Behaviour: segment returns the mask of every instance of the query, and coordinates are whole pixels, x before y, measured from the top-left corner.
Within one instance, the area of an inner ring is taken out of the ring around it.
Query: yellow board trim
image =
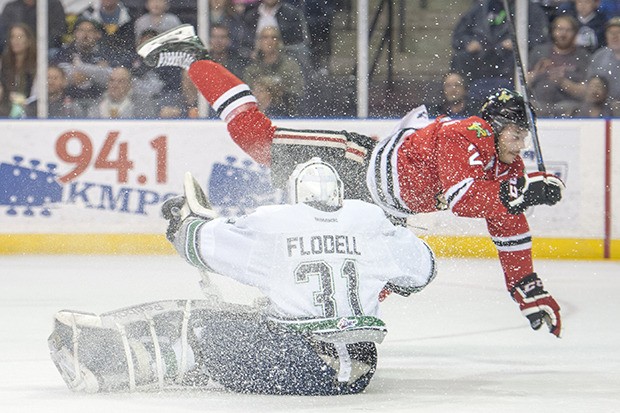
[[[109,255],[114,254],[157,255],[174,253],[174,249],[163,235],[147,234],[0,234],[0,254],[94,254]]]
[[[147,234],[0,234],[0,254],[5,255],[28,254],[94,254],[101,255],[116,254],[153,255],[174,254],[173,248],[163,235]],[[602,239],[535,238],[533,242],[533,258],[558,259],[604,259],[604,244]],[[438,256],[444,257],[492,258],[497,256],[497,251],[489,237],[427,236],[423,236]],[[611,240],[611,259],[620,261],[620,240]]]

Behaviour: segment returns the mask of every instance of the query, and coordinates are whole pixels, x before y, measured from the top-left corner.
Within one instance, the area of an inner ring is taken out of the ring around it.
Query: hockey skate
[[[196,36],[194,27],[188,24],[184,24],[163,33],[145,42],[137,48],[137,52],[144,60],[147,65],[153,67],[173,66],[187,69],[195,61],[209,58],[208,52],[199,37]]]

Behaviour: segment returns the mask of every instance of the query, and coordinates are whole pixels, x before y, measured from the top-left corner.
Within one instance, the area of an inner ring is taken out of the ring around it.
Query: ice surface
[[[409,298],[391,296],[381,307],[390,332],[379,350],[378,372],[364,394],[338,397],[281,397],[233,394],[222,391],[197,391],[94,395],[76,394],[67,389],[49,357],[46,340],[51,330],[53,313],[61,309],[101,312],[138,303],[168,298],[201,298],[197,272],[178,257],[168,256],[96,257],[90,256],[0,256],[0,412],[92,413],[105,412],[288,412],[293,411],[348,412],[352,411],[407,412],[620,412],[620,330],[618,320],[620,312],[620,262],[536,261],[538,273],[562,307],[565,334],[560,340],[545,332],[533,332],[505,291],[499,264],[496,260],[440,260],[439,276],[425,291]],[[216,280],[227,298],[242,302],[251,300],[256,294],[248,288],[240,289],[231,282]]]

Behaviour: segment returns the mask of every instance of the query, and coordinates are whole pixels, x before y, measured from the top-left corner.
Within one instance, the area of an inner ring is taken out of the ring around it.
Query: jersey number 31
[[[307,283],[311,277],[318,277],[319,281],[320,290],[314,292],[314,305],[322,308],[323,316],[327,318],[332,318],[337,316],[337,305],[334,296],[334,281],[333,268],[326,262],[321,260],[319,261],[306,262],[299,264],[295,271],[295,278],[297,283]],[[346,280],[348,301],[353,315],[358,316],[363,315],[359,298],[359,279],[355,261],[347,258],[344,262],[340,271],[340,276]]]

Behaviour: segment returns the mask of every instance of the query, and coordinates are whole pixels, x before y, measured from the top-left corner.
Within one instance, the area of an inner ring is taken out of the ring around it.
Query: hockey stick
[[[515,59],[517,76],[522,89],[521,93],[524,99],[526,115],[529,126],[538,168],[539,172],[546,172],[537,132],[537,128],[534,119],[533,111],[529,101],[529,93],[525,78],[524,70],[518,45],[515,26],[511,16],[508,0],[503,0],[503,5],[505,9],[511,37]]]

